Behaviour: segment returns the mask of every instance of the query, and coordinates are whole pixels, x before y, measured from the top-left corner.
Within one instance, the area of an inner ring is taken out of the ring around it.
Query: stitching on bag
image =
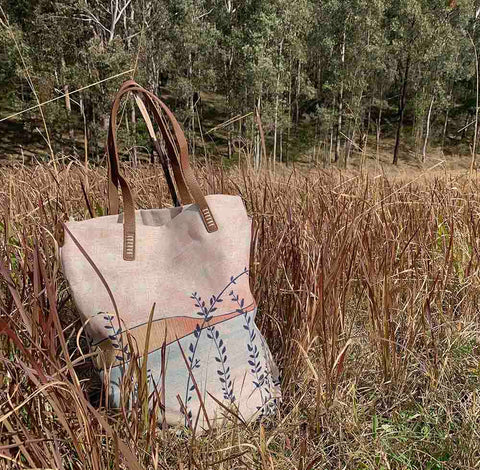
[[[210,229],[214,229],[216,228],[216,224],[212,217],[211,213],[208,208],[201,209],[205,219],[205,221],[207,225]]]
[[[133,256],[134,252],[135,242],[135,238],[134,234],[126,234],[125,237],[125,251],[128,256]]]

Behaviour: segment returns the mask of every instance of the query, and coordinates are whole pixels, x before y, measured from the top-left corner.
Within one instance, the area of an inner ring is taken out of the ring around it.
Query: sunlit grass
[[[90,207],[96,217],[105,214],[105,169],[68,165],[3,168],[0,173],[0,229],[1,271],[0,310],[0,467],[87,469],[121,468],[308,469],[427,469],[472,468],[479,464],[480,447],[478,435],[480,368],[479,331],[480,199],[476,176],[418,176],[412,181],[329,171],[257,173],[248,168],[220,170],[207,165],[197,170],[206,192],[241,194],[254,221],[252,240],[252,287],[259,304],[258,323],[281,369],[284,402],[277,418],[247,427],[236,421],[208,434],[157,427],[155,417],[161,414],[157,400],[148,417],[141,399],[128,410],[105,410],[102,389],[88,352],[66,281],[62,278],[53,233],[57,221],[66,217],[90,218],[81,184],[86,188]],[[159,207],[170,203],[159,167],[145,166],[126,170],[136,192],[139,208]],[[130,370],[134,383],[144,382],[141,367]]]

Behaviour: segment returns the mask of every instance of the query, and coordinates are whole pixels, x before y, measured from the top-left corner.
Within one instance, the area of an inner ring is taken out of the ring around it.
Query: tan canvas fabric
[[[197,203],[178,207],[135,211],[135,255],[132,261],[123,258],[124,241],[123,213],[66,223],[65,240],[61,250],[63,272],[68,280],[76,305],[81,313],[92,348],[102,350],[101,359],[108,364],[111,402],[118,405],[121,378],[130,359],[127,335],[141,354],[144,350],[150,312],[155,305],[149,341],[148,369],[150,392],[165,383],[166,421],[171,424],[194,422],[198,414],[201,425],[205,423],[204,413],[200,411],[200,401],[192,380],[193,376],[203,399],[208,417],[212,422],[226,412],[210,395],[249,420],[273,411],[280,396],[277,370],[265,341],[255,324],[256,304],[249,287],[249,265],[251,223],[240,196],[211,195],[204,197],[219,230],[208,233]],[[166,374],[162,379],[161,351],[166,344]]]

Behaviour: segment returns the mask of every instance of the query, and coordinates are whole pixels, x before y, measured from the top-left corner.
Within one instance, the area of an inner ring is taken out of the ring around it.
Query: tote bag
[[[278,372],[264,338],[255,324],[256,304],[249,287],[249,264],[251,233],[251,221],[240,197],[228,195],[203,195],[189,165],[186,139],[175,117],[161,100],[131,80],[124,83],[115,97],[111,112],[107,146],[109,160],[108,175],[109,215],[81,221],[63,223],[63,244],[60,249],[62,268],[81,316],[92,348],[100,351],[103,379],[108,381],[110,403],[118,407],[122,379],[132,359],[130,353],[133,346],[141,359],[146,348],[148,352],[147,370],[150,396],[163,396],[164,415],[159,418],[170,424],[212,423],[224,416],[228,408],[247,421],[273,412],[280,397]],[[165,142],[182,206],[135,211],[133,191],[121,173],[116,140],[116,119],[121,99],[126,93],[133,93],[145,119],[157,151],[161,151],[146,109],[153,115]],[[118,186],[122,192],[123,212],[119,214]]]

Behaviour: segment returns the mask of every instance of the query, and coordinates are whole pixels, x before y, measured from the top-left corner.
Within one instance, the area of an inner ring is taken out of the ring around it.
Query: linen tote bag
[[[81,221],[63,223],[63,245],[60,249],[62,266],[93,350],[100,348],[102,361],[109,372],[102,377],[109,382],[110,403],[118,407],[122,377],[129,365],[132,344],[142,357],[147,343],[149,395],[158,392],[164,399],[165,415],[159,418],[173,425],[199,422],[202,426],[222,417],[230,407],[247,421],[274,411],[280,395],[278,373],[267,344],[255,324],[256,304],[249,287],[249,267],[251,224],[241,197],[228,195],[203,195],[189,165],[186,139],[175,117],[161,100],[132,81],[123,83],[113,102],[107,144],[109,161],[108,174],[109,215]],[[164,139],[182,206],[161,209],[135,210],[133,193],[121,173],[116,140],[116,117],[122,96],[130,92],[134,94],[157,150],[161,152],[147,110],[152,114]],[[118,186],[122,192],[123,212],[119,214]]]

